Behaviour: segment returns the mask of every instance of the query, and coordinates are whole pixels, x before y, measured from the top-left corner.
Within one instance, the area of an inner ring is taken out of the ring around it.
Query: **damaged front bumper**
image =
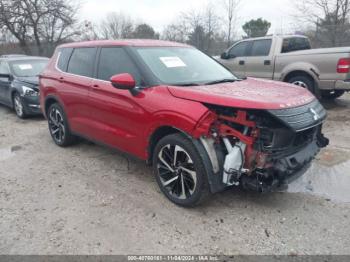
[[[243,188],[263,193],[268,192],[286,190],[289,184],[303,175],[309,168],[312,162],[321,149],[327,146],[329,142],[320,132],[311,143],[302,149],[292,154],[269,160],[274,163],[274,165],[264,170],[257,170],[250,176],[242,176],[240,182]]]
[[[262,192],[280,191],[287,188],[288,184],[305,173],[320,150],[329,144],[329,140],[322,135],[322,124],[326,117],[326,112],[320,103],[316,100],[310,104],[298,108],[261,112],[242,110],[234,110],[232,114],[228,109],[218,110],[211,110],[211,114],[199,125],[206,133],[198,140],[206,152],[211,166],[212,173],[207,176],[213,193],[219,192],[230,186],[240,186],[246,189]]]

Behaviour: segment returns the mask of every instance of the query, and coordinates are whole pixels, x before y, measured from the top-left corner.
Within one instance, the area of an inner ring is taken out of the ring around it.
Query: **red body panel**
[[[201,102],[238,108],[277,109],[296,106],[308,103],[315,99],[313,95],[306,90],[283,83],[250,79],[240,82],[207,86],[179,87],[156,86],[144,89],[138,95],[134,96],[127,90],[116,89],[110,82],[73,75],[59,71],[56,67],[57,54],[55,54],[49,65],[40,78],[41,99],[41,105],[44,110],[47,99],[54,98],[62,105],[68,118],[70,129],[75,133],[117,148],[132,154],[142,159],[147,159],[149,140],[152,134],[160,127],[168,126],[176,128],[193,137],[199,137],[199,130],[206,130],[200,126],[200,120],[208,116],[209,109]],[[144,46],[187,46],[180,44],[158,41],[148,41],[135,40],[131,41],[113,41],[91,42],[64,45],[64,47],[87,46],[133,45]]]
[[[308,90],[289,84],[266,80],[259,80],[250,78],[246,80],[238,82],[206,86],[180,87],[173,86],[169,87],[170,92],[176,97],[191,100],[199,101],[205,103],[238,108],[257,109],[277,109],[294,107],[306,104],[312,102],[315,98]]]
[[[133,96],[129,91],[116,89],[109,82],[97,80],[92,80],[90,85],[84,88],[74,86],[73,90],[84,90],[84,95],[78,96],[67,97],[65,90],[73,86],[65,82],[60,84],[60,89],[47,87],[47,85],[57,85],[54,80],[41,77],[41,105],[45,108],[45,97],[57,97],[66,111],[72,131],[78,134],[122,150],[143,159],[148,159],[148,150],[149,138],[158,128],[166,126],[174,127],[192,136],[198,120],[209,110],[204,106],[197,102],[174,98],[169,92],[166,86],[160,86],[149,88],[145,90],[137,96]],[[85,90],[89,90],[88,95],[86,94]]]

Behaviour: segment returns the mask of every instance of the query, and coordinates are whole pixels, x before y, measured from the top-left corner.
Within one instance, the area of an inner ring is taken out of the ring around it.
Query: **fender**
[[[152,122],[146,129],[143,134],[144,139],[141,141],[145,141],[142,146],[145,150],[144,151],[145,153],[144,158],[149,160],[150,154],[149,149],[152,137],[159,129],[164,128],[171,128],[180,132],[191,138],[193,137],[195,129],[200,118],[209,111],[204,106],[199,104],[202,110],[195,111],[198,112],[198,119],[189,117],[189,116],[183,113],[172,111],[165,111],[167,110],[158,111],[152,115],[152,118],[156,119],[156,121]]]
[[[275,79],[281,81],[285,82],[287,76],[291,73],[296,71],[300,71],[304,72],[312,77],[316,84],[320,83],[319,82],[320,71],[319,70],[316,66],[310,63],[304,62],[297,62],[288,65],[281,70],[281,74],[278,76],[279,75],[275,75]]]
[[[61,99],[57,96],[52,94],[48,95],[47,95],[42,103],[41,108],[42,106],[42,112],[45,118],[47,118],[46,112],[47,110],[47,103],[49,100],[53,100],[57,101],[62,107],[64,111],[65,108],[65,105]],[[67,120],[68,122],[68,119]]]

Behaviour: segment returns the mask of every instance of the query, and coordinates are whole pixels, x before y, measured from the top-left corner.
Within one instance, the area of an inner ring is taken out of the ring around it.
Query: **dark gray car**
[[[2,56],[0,59],[0,103],[14,109],[18,117],[25,118],[30,115],[36,115],[41,114],[39,98],[39,84],[38,86],[39,77],[38,76],[46,66],[49,60],[43,57],[19,56]]]

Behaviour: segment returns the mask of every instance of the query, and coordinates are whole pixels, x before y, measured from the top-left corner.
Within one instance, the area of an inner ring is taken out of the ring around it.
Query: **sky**
[[[84,20],[92,21],[97,23],[103,19],[109,12],[117,12],[121,11],[128,14],[138,22],[144,22],[150,24],[157,32],[162,32],[164,27],[168,24],[175,21],[177,16],[181,12],[192,9],[203,9],[208,1],[211,1],[220,12],[221,8],[221,0],[83,0],[80,17]],[[294,33],[296,28],[293,22],[293,1],[289,0],[242,0],[241,8],[238,14],[239,18],[237,22],[237,34],[243,34],[241,26],[247,21],[261,17],[271,22],[272,26],[269,33]]]

